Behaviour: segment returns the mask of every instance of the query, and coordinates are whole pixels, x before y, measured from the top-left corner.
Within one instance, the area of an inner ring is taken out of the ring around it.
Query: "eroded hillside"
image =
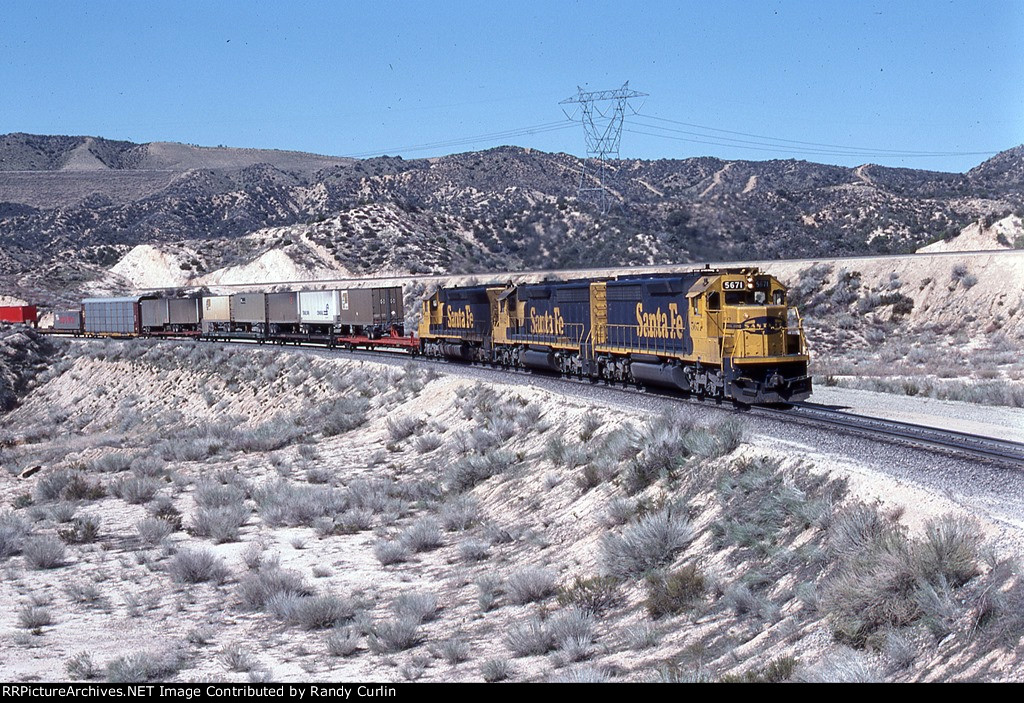
[[[5,680],[105,678],[109,680],[627,680],[1014,680],[1020,676],[1023,587],[1010,560],[1021,539],[1005,526],[974,518],[943,495],[894,503],[908,489],[864,491],[865,481],[779,452],[734,421],[709,423],[709,415],[649,417],[531,387],[476,383],[416,365],[400,367],[325,355],[175,343],[70,342],[18,408],[0,418],[15,442],[2,453],[0,540],[5,639],[0,666]]]

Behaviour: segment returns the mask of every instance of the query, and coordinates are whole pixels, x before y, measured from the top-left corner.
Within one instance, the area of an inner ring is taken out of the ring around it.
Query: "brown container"
[[[298,324],[300,320],[297,292],[281,292],[266,294],[267,322],[271,324]]]
[[[140,306],[142,325],[143,329],[157,329],[165,327],[169,323],[168,306],[168,300],[164,299],[146,299],[141,301]]]
[[[230,313],[232,322],[248,324],[266,324],[267,313],[266,306],[266,295],[262,293],[239,293],[230,296]]]
[[[199,321],[199,298],[181,298],[168,300],[168,311],[169,323],[173,325],[197,325]]]

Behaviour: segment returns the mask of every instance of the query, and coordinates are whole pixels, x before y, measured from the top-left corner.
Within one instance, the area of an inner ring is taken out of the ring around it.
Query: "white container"
[[[304,291],[299,293],[299,301],[300,321],[304,324],[335,324],[339,322],[341,309],[339,291]]]
[[[230,322],[230,296],[205,296],[202,300],[202,318],[204,322]]]

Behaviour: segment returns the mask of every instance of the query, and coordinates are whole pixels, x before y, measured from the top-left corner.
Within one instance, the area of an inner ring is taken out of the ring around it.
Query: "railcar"
[[[596,379],[670,387],[687,393],[748,403],[792,402],[810,397],[811,389],[806,342],[798,312],[786,304],[786,288],[775,278],[756,269],[706,269],[682,273],[496,287],[481,286],[440,290],[424,302],[419,334],[424,354],[550,371]]]

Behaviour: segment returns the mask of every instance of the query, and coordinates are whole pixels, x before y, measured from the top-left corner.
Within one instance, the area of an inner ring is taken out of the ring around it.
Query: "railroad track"
[[[476,368],[511,377],[541,378],[571,387],[581,385],[619,393],[652,395],[672,402],[742,415],[748,415],[837,431],[850,435],[936,452],[1012,469],[1024,469],[1024,443],[846,412],[839,408],[808,402],[797,403],[786,407],[740,406],[727,401],[678,395],[666,389],[626,386],[587,379],[568,378],[552,374],[507,369],[479,363],[470,364],[422,357],[410,357],[407,353],[391,350],[381,351],[330,349],[322,344],[306,344],[294,343],[285,346],[269,345],[265,349],[285,349],[298,347],[385,363],[407,363],[411,361],[446,368]],[[221,343],[242,343],[257,346],[252,340],[221,340]]]
[[[884,440],[896,443],[973,459],[987,463],[1017,469],[1024,469],[1024,444],[1013,441],[975,435],[958,431],[845,412],[841,409],[803,401],[786,408],[759,407],[750,409],[756,415],[778,418],[811,426],[823,426],[837,429],[847,434]]]

